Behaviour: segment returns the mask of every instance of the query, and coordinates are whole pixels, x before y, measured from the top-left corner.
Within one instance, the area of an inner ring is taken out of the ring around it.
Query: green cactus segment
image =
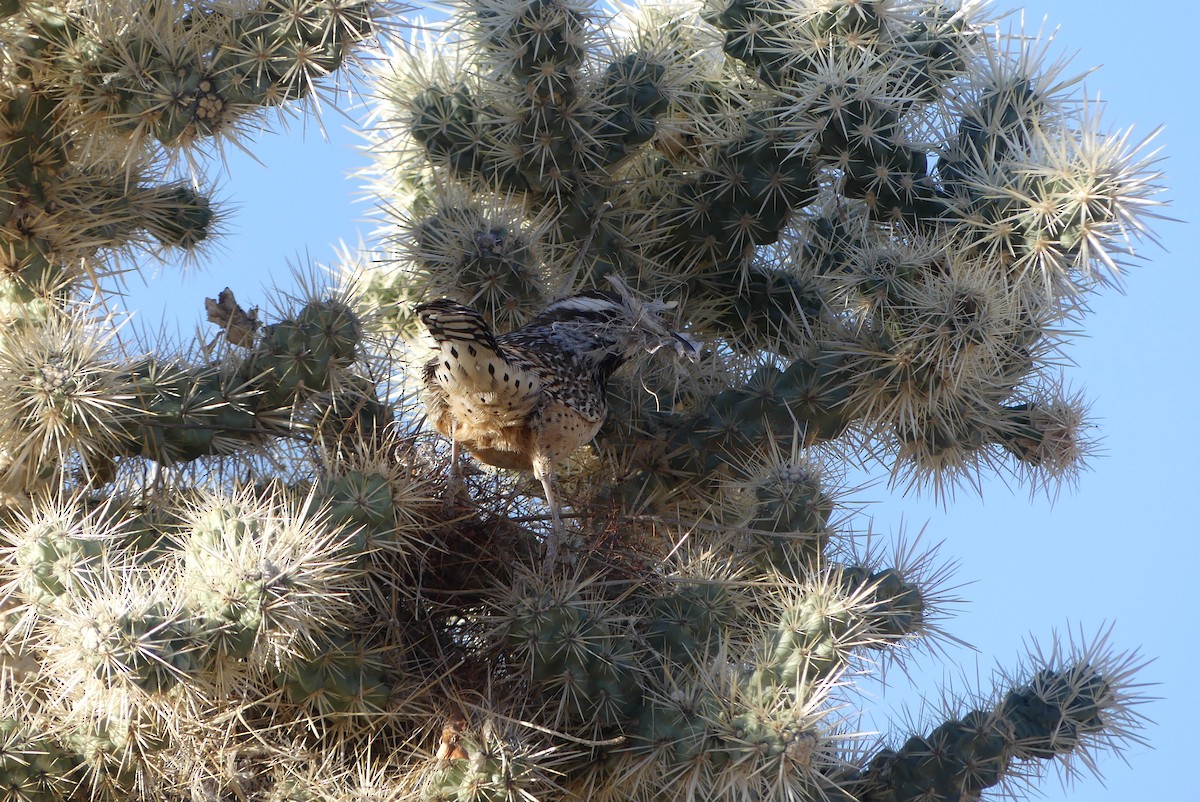
[[[358,320],[348,307],[334,302],[310,302],[296,317],[265,328],[263,347],[248,360],[248,374],[264,383],[267,398],[278,403],[288,402],[304,391],[321,391],[327,389],[336,371],[350,363],[356,355],[361,332]]]
[[[395,413],[394,407],[380,398],[380,391],[372,380],[353,374],[339,377],[339,386],[316,396],[311,402],[312,416],[315,421],[316,437],[323,447],[335,452],[341,448],[346,454],[366,448],[381,448],[389,436]]]
[[[816,473],[802,465],[787,463],[774,469],[754,484],[753,490],[757,504],[750,526],[756,531],[814,533],[826,532],[835,503],[823,492],[819,477]]]
[[[53,315],[58,306],[57,299],[52,295],[48,298],[18,276],[4,275],[0,270],[0,319],[15,325],[44,325]]]
[[[820,8],[805,7],[783,0],[735,0],[705,14],[705,20],[725,32],[723,49],[728,55],[744,63],[761,80],[774,87],[791,85],[827,67],[832,57],[866,53],[888,58],[901,72],[896,83],[925,100],[935,100],[966,68],[962,53],[975,34],[952,7],[936,3],[922,4],[913,14],[900,17],[879,0],[867,2],[832,3]]]
[[[703,402],[696,413],[685,415],[640,411],[650,419],[650,427],[631,442],[627,433],[615,426],[603,429],[597,441],[619,454],[624,449],[654,449],[659,468],[634,474],[617,492],[633,507],[674,492],[672,484],[692,483],[701,488],[732,474],[739,475],[762,454],[768,445],[797,435],[805,446],[838,438],[855,419],[851,398],[850,370],[854,363],[847,354],[817,352],[782,369],[769,365],[759,368],[745,384],[725,389]],[[752,526],[778,533],[782,538],[755,546],[777,549],[774,557],[766,558],[778,568],[803,564],[807,559],[796,560],[796,549],[807,552],[828,537],[827,527],[817,525],[800,510],[785,512],[782,500],[772,509],[763,509]],[[790,530],[773,528],[795,523],[805,528]],[[785,543],[798,537],[810,543]],[[792,501],[802,503],[799,492]],[[775,492],[789,492],[780,487]]]
[[[32,527],[20,535],[12,554],[13,564],[22,596],[31,604],[41,606],[53,603],[65,594],[78,592],[89,580],[102,555],[102,543],[52,519],[32,522]]]
[[[10,134],[5,140],[0,152],[3,156],[4,174],[9,185],[29,186],[37,198],[41,195],[40,186],[42,182],[51,180],[66,162],[66,154],[61,143],[54,142],[54,115],[56,104],[54,97],[48,92],[23,88],[1,99]]]
[[[1000,240],[1011,260],[1050,255],[1057,259],[1073,261],[1087,248],[1096,249],[1095,235],[1116,220],[1116,212],[1101,180],[1094,182],[1085,175],[1068,178],[1040,177],[1007,182],[1002,190],[984,194],[977,191],[966,194],[967,200],[958,204],[961,214],[981,236],[994,229],[1004,229],[1004,237]]]
[[[855,649],[884,650],[901,638],[919,633],[924,625],[925,602],[920,589],[894,568],[873,572],[861,566],[836,566],[817,579],[812,579],[798,597],[782,606],[780,618],[751,681],[758,687],[798,687],[827,676],[842,668]]]
[[[390,483],[386,474],[349,471],[339,477],[327,479],[318,492],[318,497],[326,500],[329,510],[329,523],[351,534],[345,547],[360,560],[371,544],[390,539],[395,535],[395,514]]]
[[[247,580],[225,588],[222,596],[198,590],[191,599],[196,613],[201,617],[195,639],[198,644],[198,658],[206,669],[218,674],[250,656],[262,625],[262,612],[254,594],[263,592],[263,583]]]
[[[1018,756],[1046,759],[1068,754],[1078,749],[1084,739],[1102,734],[1106,726],[1106,712],[1114,707],[1116,700],[1112,685],[1098,672],[1083,664],[1068,670],[1043,669],[1037,673],[1025,687],[1012,690],[1005,696],[998,709],[999,714],[1012,725],[1012,735]]]
[[[691,775],[713,794],[723,788],[737,788],[755,796],[767,796],[785,789],[798,796],[815,791],[820,779],[812,770],[822,738],[820,729],[812,717],[797,708],[787,694],[781,696],[773,690],[760,694],[741,686],[717,694],[705,689],[675,690],[648,703],[629,738],[629,744],[618,753],[629,762],[637,761],[652,778]],[[707,798],[703,791],[695,798]]]
[[[874,3],[839,4],[830,9],[801,11],[777,0],[738,0],[705,16],[710,23],[725,31],[725,52],[745,63],[766,84],[800,100],[782,117],[797,131],[812,131],[811,154],[817,162],[837,169],[845,177],[839,190],[848,198],[864,201],[872,220],[926,224],[942,217],[946,206],[928,173],[927,151],[912,148],[903,141],[901,115],[912,101],[876,100],[863,86],[834,78],[836,70],[874,51],[885,64],[894,65],[889,82],[915,101],[935,100],[940,87],[965,70],[962,54],[970,39],[961,33],[961,21],[951,22],[949,10],[932,4],[915,15],[899,15]],[[786,142],[790,154],[801,152],[795,135]]]
[[[292,508],[287,500],[268,494],[231,500],[210,499],[192,513],[181,539],[181,600],[194,618],[197,659],[203,659],[206,670],[225,674],[245,670],[244,660],[260,646],[269,659],[275,650],[291,654],[299,643],[310,642],[342,619],[347,604],[345,594],[353,587],[356,574],[341,531],[330,527],[328,520]]]
[[[205,506],[189,522],[189,537],[185,552],[188,560],[200,560],[203,564],[203,556],[227,542],[237,543],[248,542],[261,538],[266,530],[265,518],[246,503],[221,500]]]
[[[710,694],[701,694],[695,698],[656,699],[646,705],[638,719],[635,731],[631,737],[630,749],[636,752],[648,752],[657,756],[668,770],[688,765],[705,756],[707,750],[715,745],[710,735],[709,721],[715,719],[716,701]]]
[[[91,669],[95,678],[111,685],[127,682],[149,692],[165,692],[199,670],[197,656],[188,620],[179,612],[170,610],[162,603],[139,604],[117,611],[121,602],[101,604],[96,616],[80,626],[79,663]]]
[[[370,0],[355,2],[292,2],[288,0],[267,0],[261,9],[232,19],[228,33],[209,66],[208,87],[202,87],[192,102],[197,105],[195,117],[201,125],[211,127],[213,117],[218,120],[225,103],[272,105],[308,96],[319,79],[340,68],[352,48],[372,35],[377,27],[373,19],[380,6]]]
[[[479,29],[478,37],[481,43],[498,62],[497,66],[521,81],[533,81],[537,78],[554,77],[560,69],[577,67],[581,62],[590,26],[588,18],[589,4],[567,0],[522,0],[501,10],[495,4],[479,3],[472,11],[472,17]]]
[[[955,150],[949,158],[939,163],[939,172],[944,181],[956,182],[971,174],[974,165],[998,165],[1012,153],[1029,145],[1028,120],[1037,118],[1040,101],[1031,83],[1026,80],[1018,80],[1012,84],[992,87],[978,99],[976,107],[965,114],[959,123]]]
[[[270,435],[284,434],[292,424],[289,412],[295,404],[330,389],[332,382],[342,379],[358,352],[361,329],[357,318],[345,305],[331,301],[313,301],[295,317],[264,328],[262,339],[235,370],[146,360],[132,370],[133,396],[129,420],[125,423],[124,454],[144,457],[167,464],[191,461],[203,456],[229,454]]]
[[[0,93],[0,272],[41,296],[118,271],[110,256],[132,245],[149,244],[191,250],[208,240],[219,217],[205,196],[184,184],[154,185],[163,178],[154,147],[187,148],[214,136],[230,136],[247,114],[305,96],[380,28],[375,19],[386,9],[377,0],[264,0],[259,9],[236,13],[232,8],[172,3],[112,4],[23,3],[6,0],[0,14],[6,59]]]
[[[190,250],[205,241],[212,233],[215,215],[207,198],[187,189],[171,188],[117,189],[92,176],[79,175],[45,188],[56,196],[50,207],[41,206],[31,196],[28,187],[17,194],[14,208],[20,207],[20,215],[13,215],[6,229],[0,220],[0,270],[26,294],[43,301],[69,283],[81,281],[86,275],[65,254],[64,249],[71,246],[62,237],[111,243],[142,237],[139,232],[144,231],[164,246]],[[78,228],[71,231],[57,230],[52,225],[44,228],[50,236],[37,236],[22,232],[20,228],[53,208],[59,216],[78,218]]]
[[[143,231],[163,246],[191,250],[210,237],[216,216],[205,196],[185,185],[139,186],[137,176],[104,173],[97,165],[78,166],[71,163],[72,151],[62,133],[53,125],[61,111],[53,95],[25,90],[6,101],[0,96],[0,106],[10,127],[19,126],[0,147],[0,269],[33,290],[47,291],[63,281],[78,281],[83,275],[70,257],[77,246],[92,254],[98,245],[110,247],[145,238]]]
[[[545,591],[521,598],[506,618],[502,643],[519,656],[534,684],[562,699],[562,714],[567,721],[590,722],[603,726],[614,724],[636,714],[642,703],[641,667],[626,638],[592,604],[577,596],[560,599]]]
[[[642,53],[631,53],[609,64],[605,69],[598,94],[601,111],[597,133],[599,141],[608,147],[601,155],[601,164],[605,166],[618,162],[634,147],[648,141],[655,132],[657,119],[667,111],[670,99],[667,89],[667,71],[664,65]]]
[[[818,289],[800,277],[781,270],[767,269],[757,264],[741,269],[726,269],[696,275],[689,281],[688,288],[697,299],[714,305],[719,311],[713,328],[736,342],[753,343],[770,343],[786,332],[801,341],[807,339],[807,333],[820,320],[825,301]]]
[[[127,446],[133,454],[168,464],[189,461],[208,454],[223,453],[223,442],[233,443],[260,430],[248,394],[230,393],[231,381],[217,369],[209,368],[194,369],[186,365],[161,363],[156,360],[149,360],[135,367],[132,376],[134,388],[134,407],[143,414],[132,416],[127,427]]]
[[[349,50],[373,34],[374,2],[342,3],[307,1],[267,0],[261,9],[237,16],[209,15],[200,38],[209,40],[210,53],[172,45],[168,37],[153,37],[135,25],[129,38],[89,42],[86,50],[77,42],[64,50],[64,59],[82,51],[92,54],[75,67],[90,79],[77,88],[77,100],[86,112],[101,111],[130,132],[149,131],[165,145],[181,145],[220,132],[239,116],[257,106],[268,106],[308,96],[317,80],[340,68]],[[175,39],[185,41],[186,32],[199,20],[184,18],[169,20],[152,9],[139,23],[173,27]]]
[[[835,506],[832,498],[824,492],[817,472],[802,464],[784,463],[771,469],[751,483],[755,506],[748,525],[751,555],[760,569],[782,575],[800,577],[822,555],[833,534],[829,521]]]
[[[242,509],[215,507],[197,519],[182,546],[185,573],[184,600],[197,619],[197,639],[201,645],[200,657],[209,666],[217,668],[248,657],[264,624],[265,607],[274,591],[270,577],[251,566],[240,567],[231,564],[226,546],[249,542],[262,536],[262,524]]]
[[[904,76],[904,82],[914,94],[923,100],[932,101],[944,95],[954,78],[967,73],[969,68],[965,55],[977,34],[968,24],[964,16],[957,14],[953,7],[938,3],[927,3],[919,9],[917,18],[898,43],[908,58],[909,67]]]
[[[153,732],[149,726],[139,732],[130,727],[129,723],[101,714],[93,719],[82,722],[67,732],[63,739],[64,744],[76,755],[93,788],[124,795],[131,794],[144,776],[138,755],[159,752],[167,747],[168,742],[161,732]],[[144,725],[149,722],[138,722]]]
[[[870,614],[871,628],[882,639],[867,646],[882,650],[889,640],[917,634],[923,631],[926,620],[926,603],[920,587],[910,582],[896,568],[888,568],[871,574],[868,582],[869,592],[873,602],[873,608]]]
[[[467,732],[456,738],[454,756],[439,760],[434,768],[426,775],[418,798],[422,802],[517,802],[524,800],[544,798],[557,784],[545,765],[555,759],[555,755],[546,751],[539,752],[523,742],[485,731],[482,735]]]
[[[214,215],[208,199],[185,185],[154,190],[147,201],[152,210],[159,212],[160,216],[146,220],[146,228],[157,241],[163,245],[184,249],[192,249],[207,238],[211,233]]]
[[[676,210],[670,213],[672,245],[690,258],[700,258],[717,265],[738,265],[753,248],[776,242],[793,212],[817,200],[818,176],[811,161],[781,126],[782,109],[772,108],[754,112],[747,118],[744,135],[721,145],[705,163],[702,173],[686,180],[679,190]]]
[[[322,715],[353,713],[377,713],[386,709],[390,691],[377,661],[364,651],[361,645],[343,635],[321,644],[309,654],[298,656],[288,661],[281,673],[276,676],[276,682],[290,702],[308,707]]]
[[[844,664],[848,650],[841,642],[851,636],[857,623],[854,615],[840,599],[823,599],[815,596],[806,599],[797,607],[787,610],[772,638],[766,662],[756,673],[755,679],[764,686],[795,687],[814,678],[828,674]],[[826,608],[825,602],[833,602]]]
[[[6,797],[17,802],[59,802],[71,798],[79,783],[78,774],[79,758],[47,734],[38,733],[27,721],[15,718],[2,718],[0,722],[0,786]]]
[[[636,48],[598,56],[591,4],[560,0],[524,0],[502,10],[491,3],[470,4],[464,15],[472,54],[489,83],[481,86],[421,79],[404,103],[408,111],[408,131],[434,164],[449,167],[453,175],[468,182],[526,196],[536,209],[549,209],[554,222],[548,237],[558,243],[590,242],[597,213],[609,200],[613,170],[655,133],[658,118],[668,111],[672,88],[667,66],[653,51]],[[589,244],[599,259],[613,260],[615,244],[598,241]],[[496,99],[483,100],[481,93],[496,89]]]
[[[1077,434],[1081,415],[1077,399],[1067,398],[1062,399],[1044,398],[1010,406],[1000,406],[998,424],[992,429],[991,437],[1023,465],[1053,471],[1060,470],[1077,460],[1082,449],[1086,447]]]
[[[764,763],[777,760],[785,756],[801,766],[811,762],[813,751],[819,741],[819,735],[814,730],[810,722],[793,710],[785,708],[777,711],[751,711],[739,714],[731,719],[724,749],[730,756],[731,763],[735,766],[747,760],[754,760]]]
[[[973,711],[961,719],[947,722],[937,727],[927,736],[913,736],[898,751],[884,750],[872,760],[866,774],[866,793],[858,797],[866,802],[916,802],[920,800],[946,801],[977,797],[979,792],[1000,782],[1007,772],[1013,756],[1010,724],[1005,720],[985,711]]]
[[[481,123],[472,97],[464,87],[449,89],[438,86],[430,86],[417,93],[411,100],[411,116],[409,129],[414,139],[423,146],[434,161],[451,167],[455,173],[465,177],[484,170],[483,155],[476,144]],[[507,173],[497,173],[509,178],[513,177]]]
[[[846,197],[859,199],[865,202],[873,219],[886,222],[909,222],[915,225],[926,221],[938,219],[946,210],[946,205],[938,193],[928,172],[928,157],[925,152],[898,146],[894,150],[865,159],[851,156],[842,189]]]
[[[707,22],[725,31],[723,46],[724,52],[754,69],[762,80],[773,85],[778,84],[787,65],[789,43],[783,35],[783,28],[789,16],[789,4],[775,0],[734,0],[720,9],[708,12],[705,16]]]
[[[559,672],[569,663],[574,666],[586,665],[593,650],[593,641],[611,636],[603,624],[592,619],[585,604],[579,599],[558,600],[546,593],[521,600],[513,612],[505,633],[505,641],[509,647],[522,650],[527,656],[531,678],[536,682],[545,681]]]
[[[732,623],[736,610],[732,596],[728,588],[716,583],[700,583],[671,586],[668,592],[652,599],[644,619],[647,623],[644,636],[651,650],[669,662],[685,663],[690,660],[700,662],[718,651],[725,632]]]
[[[709,474],[723,464],[738,465],[757,452],[763,442],[800,430],[808,444],[836,438],[853,420],[848,401],[850,397],[845,357],[837,354],[825,354],[795,361],[784,370],[769,366],[761,367],[744,386],[721,391],[706,403],[703,413],[680,423],[671,436],[680,459],[689,462],[704,459],[691,473]]]
[[[927,736],[911,736],[899,750],[885,750],[872,759],[861,780],[865,793],[858,797],[866,802],[915,802],[919,800],[954,800],[972,796],[999,783],[1016,768],[1019,761],[1068,757],[1084,748],[1088,739],[1097,737],[1107,728],[1106,715],[1119,704],[1111,684],[1098,672],[1085,663],[1064,669],[1045,668],[1037,672],[1029,683],[1009,691],[993,711],[973,710],[964,717],[941,724]]]

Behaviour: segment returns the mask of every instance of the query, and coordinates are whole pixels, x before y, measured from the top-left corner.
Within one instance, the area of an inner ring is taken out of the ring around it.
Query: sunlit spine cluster
[[[370,374],[362,323],[338,291],[306,287],[261,322],[225,292],[207,310],[216,327],[197,347],[136,342],[117,311],[120,274],[162,251],[195,258],[217,231],[220,215],[202,178],[205,152],[237,141],[267,121],[262,110],[302,114],[335,87],[335,75],[383,32],[396,6],[369,0],[265,0],[261,2],[67,2],[0,4],[0,408],[0,794],[14,800],[173,798],[226,795],[246,779],[233,756],[264,732],[276,732],[276,748],[317,728],[336,729],[331,716],[384,710],[391,690],[375,640],[379,625],[360,614],[387,595],[368,574],[380,565],[404,566],[428,547],[429,475],[402,461],[402,443],[384,432],[390,413]],[[295,765],[285,760],[277,778],[262,777],[255,787],[284,781]]]

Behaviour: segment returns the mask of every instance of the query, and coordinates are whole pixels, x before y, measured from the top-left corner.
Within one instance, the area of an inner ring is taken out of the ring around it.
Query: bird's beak
[[[662,338],[645,348],[646,352],[653,354],[666,347],[671,347],[678,356],[694,360],[699,356],[699,343],[687,335],[674,332],[668,332],[671,339]]]
[[[671,334],[676,341],[674,345],[676,352],[679,356],[687,358],[694,361],[698,358],[700,351],[699,342],[687,335],[673,332]]]

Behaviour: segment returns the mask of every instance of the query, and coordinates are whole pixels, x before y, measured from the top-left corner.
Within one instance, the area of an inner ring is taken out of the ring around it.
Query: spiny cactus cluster
[[[826,442],[853,428],[855,440],[894,460],[898,476],[919,485],[948,483],[991,466],[1011,467],[1038,484],[1071,476],[1089,447],[1081,424],[1085,406],[1049,371],[1056,345],[1047,333],[1080,313],[1086,292],[1111,280],[1128,237],[1138,235],[1154,189],[1149,160],[1123,135],[1101,136],[1093,109],[1052,69],[1040,73],[1040,46],[989,32],[980,7],[908,2],[784,3],[753,1],[692,12],[650,9],[624,40],[605,39],[594,8],[580,2],[466,10],[454,56],[413,61],[392,81],[397,127],[413,144],[381,160],[380,194],[412,196],[397,242],[403,257],[386,298],[450,294],[486,307],[500,324],[517,323],[543,292],[612,272],[635,276],[644,290],[675,296],[693,333],[724,342],[738,357],[774,361],[750,381],[714,392],[653,421],[653,444],[637,448],[632,433],[606,443],[632,462],[681,451],[747,458],[764,428]],[[693,467],[668,458],[645,475],[693,478]],[[537,242],[549,284],[526,265]],[[479,281],[486,263],[508,266],[496,280]]]
[[[208,140],[236,137],[253,111],[307,96],[320,78],[338,69],[354,46],[372,33],[372,4],[345,0],[302,2],[274,0],[260,4],[116,1],[104,4],[16,1],[0,11],[5,48],[2,65],[5,89],[0,105],[0,254],[8,318],[32,313],[20,309],[46,293],[66,293],[106,262],[111,273],[116,264],[95,258],[98,252],[145,244],[172,249],[192,249],[209,238],[217,219],[207,196],[185,182],[170,180],[163,163]]]
[[[174,0],[102,3],[0,0],[0,557],[0,790],[12,800],[183,799],[498,801],[832,799],[884,802],[967,800],[1023,788],[1052,764],[1093,766],[1096,751],[1139,740],[1137,657],[1100,637],[1059,640],[991,688],[945,706],[943,721],[874,739],[856,730],[854,680],[948,634],[949,570],[938,556],[902,542],[884,550],[842,496],[843,463],[873,458],[891,466],[898,489],[947,493],[984,470],[1005,469],[1052,493],[1088,455],[1084,402],[1053,371],[1063,327],[1082,318],[1090,291],[1110,284],[1155,211],[1155,158],[1125,133],[1103,133],[1097,112],[1036,41],[998,25],[981,3],[928,0],[739,0],[615,10],[581,0],[460,0],[448,22],[426,29],[377,0]],[[380,225],[374,249],[349,258],[329,289],[306,287],[262,317],[226,290],[205,304],[212,327],[192,349],[131,343],[112,307],[116,279],[146,249],[199,254],[222,220],[201,180],[209,150],[239,138],[267,110],[303,112],[374,43],[387,45],[372,74],[379,103],[370,149]],[[559,468],[563,559],[542,567],[551,514],[530,476],[477,468],[424,427],[418,393],[426,351],[412,307],[443,296],[472,305],[501,333],[527,322],[554,298],[604,286],[608,275],[661,310],[704,351],[694,365],[646,353],[609,381],[609,415],[595,442]]]

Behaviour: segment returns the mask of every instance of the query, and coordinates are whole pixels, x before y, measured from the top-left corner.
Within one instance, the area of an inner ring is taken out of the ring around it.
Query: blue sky
[[[1148,133],[1159,124],[1171,215],[1186,222],[1157,225],[1163,249],[1147,243],[1141,250],[1146,262],[1129,273],[1124,294],[1110,291],[1095,298],[1085,332],[1067,351],[1076,364],[1066,370],[1072,386],[1085,389],[1103,433],[1103,448],[1075,491],[1065,490],[1053,505],[999,481],[986,482],[982,498],[963,492],[944,510],[927,498],[897,498],[882,485],[857,493],[853,501],[878,501],[867,507],[878,533],[925,531],[925,542],[942,542],[941,558],[958,562],[955,579],[966,602],[943,626],[978,650],[951,649],[946,659],[917,659],[912,670],[916,692],[900,672],[888,672],[889,688],[873,687],[876,725],[887,728],[888,718],[919,718],[919,691],[935,697],[944,680],[963,690],[989,679],[993,666],[1016,666],[1029,636],[1043,641],[1068,628],[1094,633],[1111,624],[1114,644],[1155,660],[1143,672],[1148,694],[1162,698],[1142,708],[1154,722],[1142,732],[1153,748],[1133,745],[1122,760],[1102,755],[1103,783],[1088,773],[1064,789],[1053,775],[1032,794],[1046,799],[1109,802],[1157,798],[1181,799],[1191,785],[1181,773],[1192,764],[1195,725],[1200,713],[1200,683],[1193,678],[1200,653],[1192,628],[1200,617],[1196,504],[1200,504],[1200,435],[1192,417],[1200,412],[1200,342],[1196,332],[1200,283],[1194,262],[1200,246],[1193,221],[1200,220],[1200,157],[1192,151],[1200,123],[1195,68],[1200,11],[1190,3],[1154,4],[1151,14],[1130,14],[1131,4],[1117,0],[1033,0],[1024,4],[1028,30],[1059,27],[1058,50],[1074,54],[1077,69],[1102,65],[1087,81],[1089,92],[1107,100],[1107,124]],[[203,321],[203,300],[230,285],[244,305],[262,304],[267,286],[291,284],[288,265],[335,261],[334,243],[355,241],[368,230],[360,185],[346,174],[365,163],[347,119],[325,112],[326,142],[310,121],[280,135],[260,135],[249,146],[261,164],[231,149],[219,196],[228,200],[227,236],[197,269],[162,265],[146,287],[131,278],[129,306],[140,309],[138,326],[188,333]]]

